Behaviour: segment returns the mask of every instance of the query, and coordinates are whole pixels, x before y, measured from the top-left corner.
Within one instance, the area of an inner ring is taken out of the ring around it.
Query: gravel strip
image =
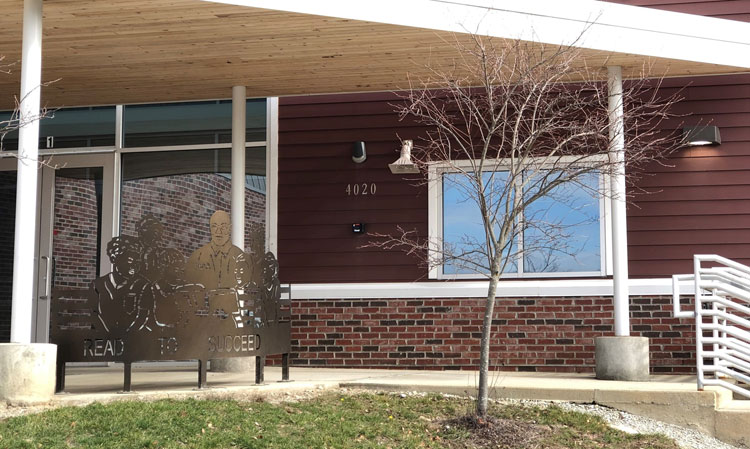
[[[521,400],[512,402],[530,406],[545,407],[555,405],[567,411],[574,411],[599,416],[613,428],[632,434],[661,434],[673,439],[682,449],[740,449],[736,447],[720,441],[702,432],[666,423],[645,417],[594,404],[583,404],[575,403]],[[499,401],[505,403],[510,401]]]
[[[551,406],[557,406],[567,411],[572,411],[599,416],[613,428],[632,434],[662,434],[672,439],[683,449],[743,449],[732,445],[725,443],[702,432],[666,423],[646,417],[632,414],[596,404],[585,404],[555,401],[499,399],[494,401],[501,404],[520,404],[526,406],[545,408]],[[424,395],[424,393],[410,392],[401,394],[402,398],[408,395]],[[444,394],[445,397],[460,397]]]

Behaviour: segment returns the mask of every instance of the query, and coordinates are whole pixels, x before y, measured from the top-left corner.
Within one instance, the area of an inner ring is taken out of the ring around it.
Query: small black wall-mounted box
[[[353,223],[352,226],[352,232],[355,234],[364,234],[365,232],[365,224],[363,223]]]

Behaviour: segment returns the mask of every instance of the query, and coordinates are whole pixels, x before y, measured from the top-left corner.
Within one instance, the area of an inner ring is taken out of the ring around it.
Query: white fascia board
[[[750,68],[750,23],[588,0],[382,0],[378,1],[322,0],[206,0],[221,3],[267,9],[461,33],[471,33],[508,39],[516,39],[558,45],[568,45],[597,50],[728,66],[742,68]]]
[[[488,281],[453,281],[449,282],[376,283],[307,284],[292,284],[291,295],[293,300],[312,299],[376,299],[431,298],[478,298],[487,297]],[[566,279],[564,280],[536,280],[532,281],[501,280],[498,286],[497,298],[528,297],[568,297],[613,296],[613,283],[611,279]],[[669,277],[657,279],[629,279],[629,292],[631,296],[663,296],[672,294],[672,281]],[[692,293],[692,287],[684,286],[682,294],[687,295]]]

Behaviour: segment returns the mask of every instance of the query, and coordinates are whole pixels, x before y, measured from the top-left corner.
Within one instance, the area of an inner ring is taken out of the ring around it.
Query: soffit
[[[44,4],[43,81],[53,83],[43,88],[42,102],[50,107],[224,98],[230,97],[232,85],[247,85],[249,96],[256,97],[326,93],[395,90],[407,87],[409,80],[426,76],[425,65],[430,64],[451,64],[457,55],[454,46],[455,40],[467,40],[468,36],[450,32],[363,21],[192,0],[46,0]],[[621,65],[625,74],[640,73],[646,63],[652,73],[670,76],[733,73],[747,69],[585,49],[580,62],[595,70],[606,65]],[[0,0],[0,53],[7,63],[20,60],[23,0]],[[20,64],[7,75],[0,74],[0,108],[12,108],[14,96],[19,92]]]

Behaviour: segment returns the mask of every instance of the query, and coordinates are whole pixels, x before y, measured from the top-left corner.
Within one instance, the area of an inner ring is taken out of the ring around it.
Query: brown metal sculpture
[[[291,346],[290,300],[283,298],[278,278],[278,263],[273,253],[256,250],[248,254],[230,243],[231,231],[229,213],[217,210],[210,219],[211,241],[198,249],[187,260],[178,250],[163,247],[163,224],[149,214],[136,225],[137,236],[114,237],[107,245],[107,254],[113,266],[113,271],[92,281],[88,289],[53,288],[51,343],[58,344],[58,367],[57,390],[64,391],[65,362],[121,362],[125,364],[124,391],[131,391],[131,363],[138,361],[167,360],[199,360],[199,389],[206,386],[206,360],[231,357],[256,356],[256,383],[263,383],[263,360],[266,355],[282,354],[282,380],[288,380],[288,356]],[[253,235],[251,241],[262,241],[263,235]]]

